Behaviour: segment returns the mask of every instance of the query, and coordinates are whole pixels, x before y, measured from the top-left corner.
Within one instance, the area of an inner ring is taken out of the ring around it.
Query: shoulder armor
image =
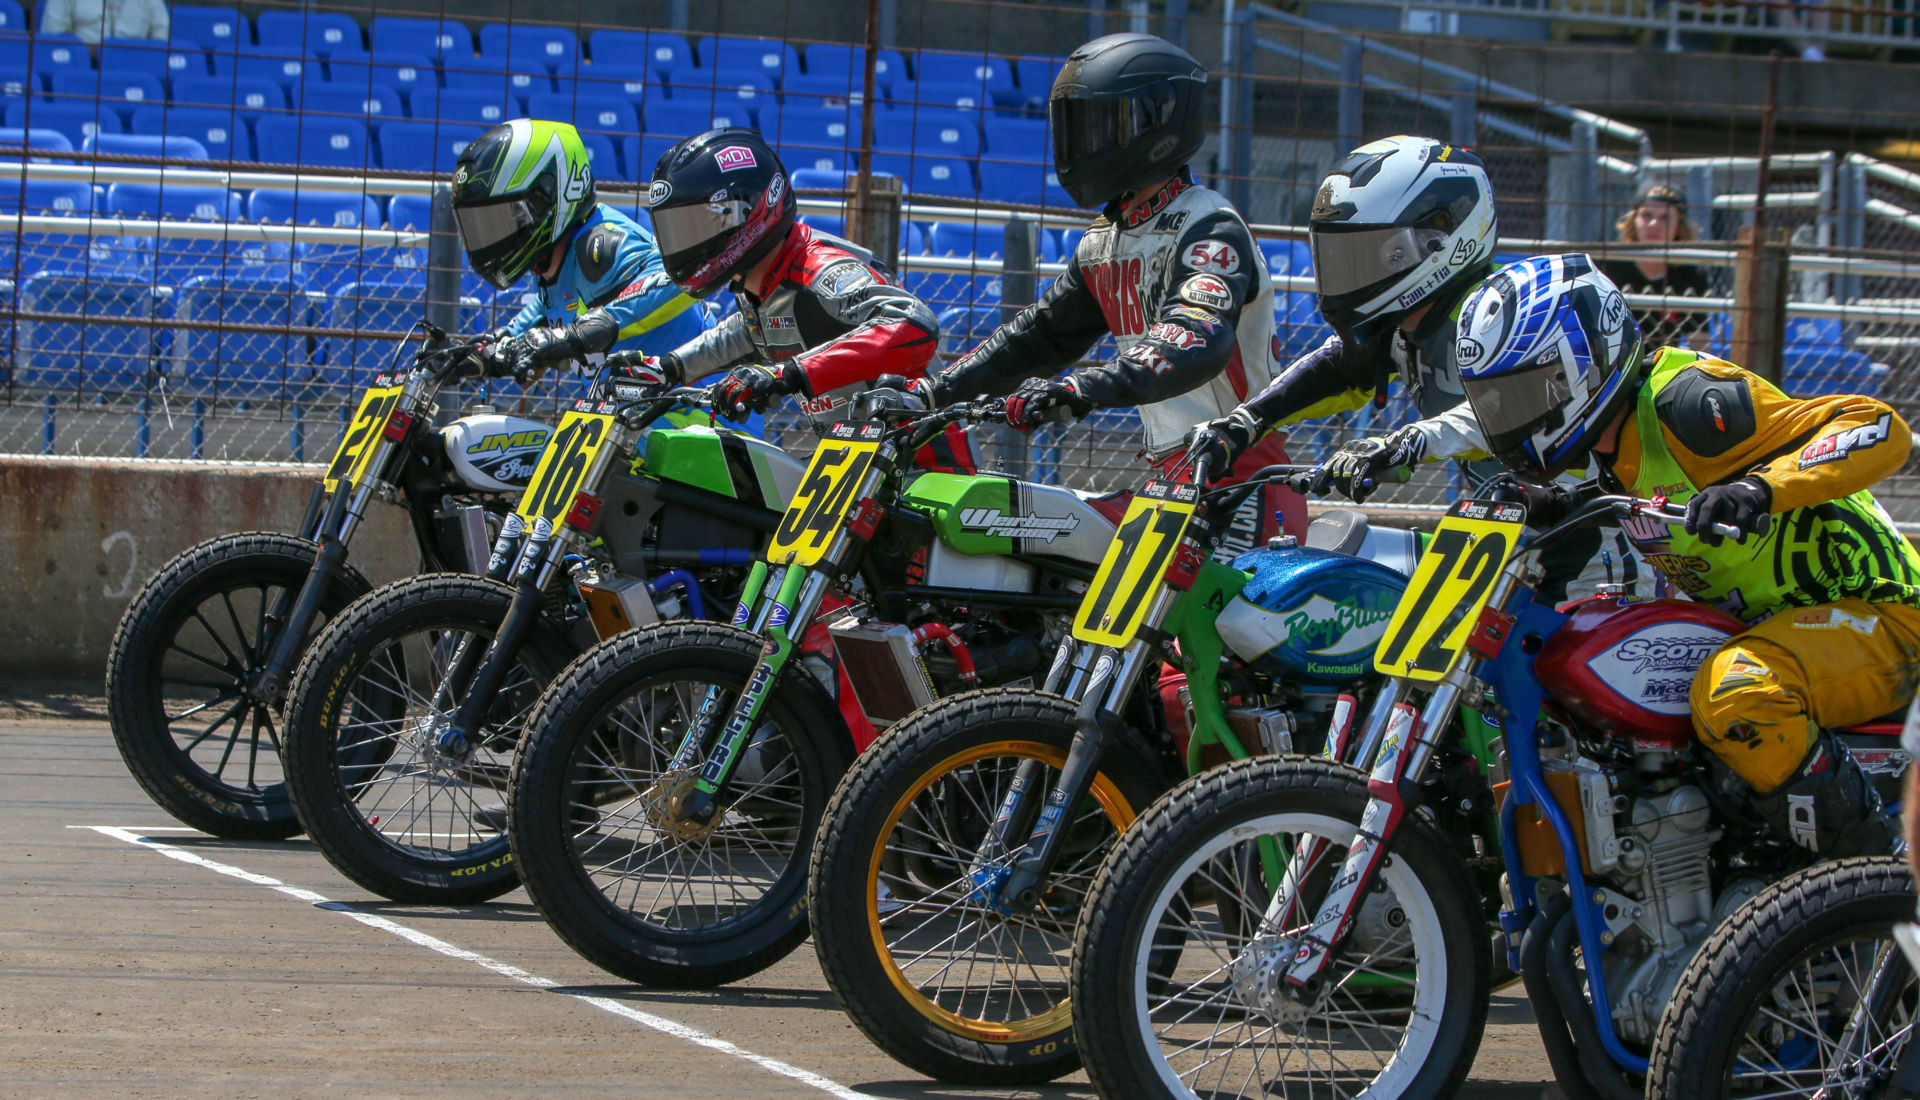
[[[1707,458],[1717,457],[1752,436],[1757,428],[1752,395],[1744,379],[1718,377],[1695,365],[1684,369],[1661,389],[1655,399],[1656,411],[1661,422],[1683,446],[1695,454]]]
[[[576,243],[577,256],[576,263],[583,278],[590,284],[597,284],[613,270],[626,237],[625,230],[615,225],[604,223],[595,227]]]

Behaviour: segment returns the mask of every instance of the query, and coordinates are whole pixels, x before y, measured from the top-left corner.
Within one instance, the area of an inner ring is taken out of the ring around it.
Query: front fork
[[[827,572],[788,565],[779,571],[772,600],[762,603],[751,627],[768,639],[744,689],[728,714],[690,792],[674,811],[678,824],[704,828],[714,820],[722,806],[721,798],[761,717],[766,702],[797,647],[794,639],[804,635],[829,585]],[[674,757],[670,771],[690,767],[703,751],[717,722],[723,692],[711,688]],[[766,563],[757,563],[741,601],[742,612],[750,599],[765,588],[769,578]],[[743,626],[741,612],[736,612],[735,623]]]
[[[545,592],[565,537],[550,521],[543,518],[531,522],[525,544],[516,558],[511,551],[522,530],[514,523],[503,529],[489,564],[489,578],[503,581],[510,572],[516,584],[508,612],[491,642],[483,647],[475,634],[462,635],[436,693],[433,710],[442,713],[455,697],[460,700],[448,725],[437,738],[437,751],[444,758],[457,761],[466,759],[478,744],[476,735],[525,638],[545,608]]]
[[[255,674],[252,693],[256,699],[274,706],[282,700],[292,668],[305,644],[314,616],[347,555],[347,544],[366,503],[369,491],[342,482],[321,510],[318,491],[309,506],[309,519],[302,524],[302,534],[313,539],[317,547],[314,563],[297,594],[283,590],[267,614],[268,630],[277,631],[269,647],[265,631],[257,643],[266,651],[266,659]]]

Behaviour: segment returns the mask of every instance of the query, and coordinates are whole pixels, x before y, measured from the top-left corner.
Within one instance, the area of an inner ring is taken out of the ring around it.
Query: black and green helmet
[[[452,202],[457,227],[472,269],[497,288],[506,289],[518,281],[551,246],[565,239],[589,217],[597,202],[589,156],[575,128],[566,123],[517,118],[489,129],[460,152],[452,179]]]

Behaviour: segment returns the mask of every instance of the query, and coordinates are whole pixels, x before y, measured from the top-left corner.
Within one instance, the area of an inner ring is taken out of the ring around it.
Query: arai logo
[[[1292,641],[1307,647],[1309,652],[1324,655],[1349,654],[1376,644],[1384,632],[1393,610],[1374,610],[1336,603],[1317,594],[1298,608],[1282,612]]]
[[[997,509],[963,509],[961,515],[960,527],[964,530],[983,530],[991,536],[1031,539],[1049,543],[1061,535],[1070,533],[1077,528],[1080,520],[1076,516],[1056,517],[1033,515],[1008,515]]]

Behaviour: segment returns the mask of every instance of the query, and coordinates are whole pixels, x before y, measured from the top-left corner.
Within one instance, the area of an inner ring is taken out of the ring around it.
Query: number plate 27
[[[1199,490],[1192,484],[1153,480],[1132,500],[1077,613],[1072,630],[1073,637],[1085,643],[1123,648],[1132,643],[1198,504]]]
[[[518,505],[517,512],[529,521],[542,517],[557,525],[570,508],[599,451],[613,434],[613,417],[599,410],[605,406],[582,402],[566,414],[545,447],[533,476]]]
[[[343,482],[358,484],[362,481],[391,415],[404,392],[404,386],[383,386],[378,381],[365,392],[324,475],[324,487],[329,492],[337,491]]]
[[[1452,669],[1490,595],[1495,579],[1517,548],[1525,517],[1524,507],[1510,503],[1467,500],[1455,503],[1434,533],[1376,651],[1373,667],[1382,674],[1417,681],[1439,681]]]
[[[856,497],[885,439],[885,426],[876,422],[835,423],[819,444],[769,546],[768,562],[811,567],[819,563],[857,502]]]

